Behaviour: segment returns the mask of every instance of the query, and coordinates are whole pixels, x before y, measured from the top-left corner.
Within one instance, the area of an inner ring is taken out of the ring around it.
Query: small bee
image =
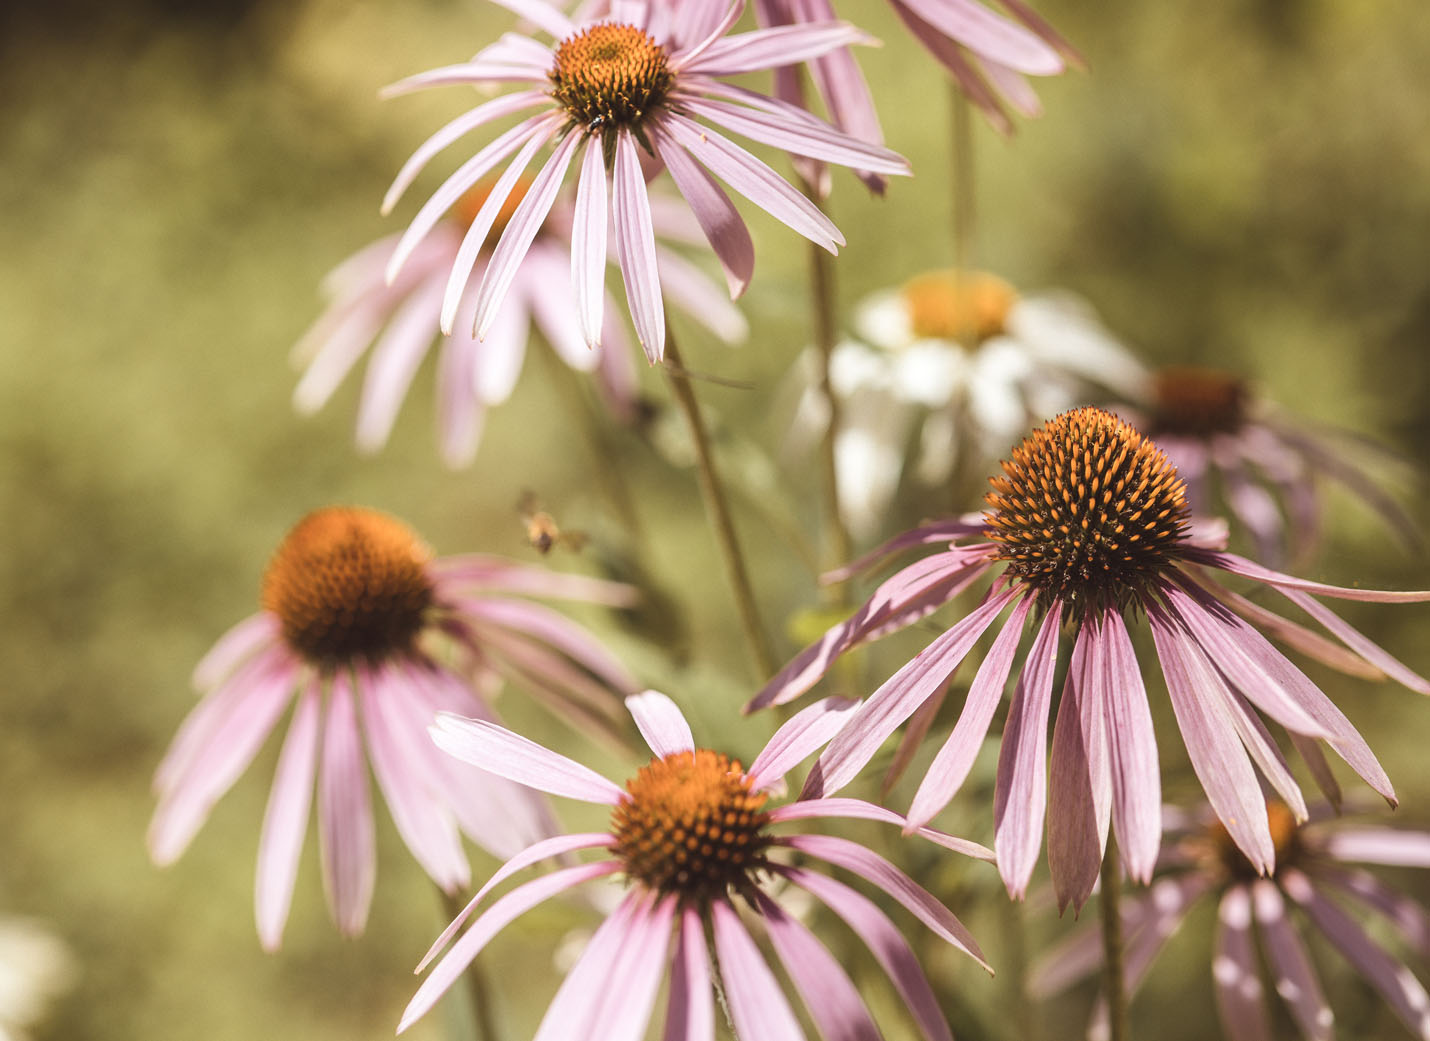
[[[535,549],[544,555],[558,544],[563,544],[573,552],[581,552],[588,540],[587,533],[580,531],[562,531],[550,513],[542,509],[535,493],[527,489],[522,495],[517,506],[517,511],[523,522],[527,541]]]

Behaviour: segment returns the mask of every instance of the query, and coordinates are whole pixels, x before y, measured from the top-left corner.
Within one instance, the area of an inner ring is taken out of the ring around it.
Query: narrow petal
[[[1310,1041],[1332,1041],[1334,1017],[1304,945],[1288,917],[1280,890],[1270,881],[1258,880],[1252,883],[1253,908],[1277,992],[1286,1003],[1303,1036]]]
[[[867,144],[825,125],[817,127],[794,123],[756,110],[709,99],[688,99],[683,107],[693,115],[701,116],[728,130],[793,154],[887,175],[907,176],[912,173],[907,160],[890,150]]]
[[[1339,639],[1349,648],[1387,676],[1417,693],[1430,694],[1430,682],[1418,675],[1310,596],[1294,589],[1282,588],[1279,592],[1297,605]]]
[[[661,1041],[715,1041],[715,1015],[710,968],[704,931],[699,911],[692,907],[682,909],[676,952],[671,974],[665,1028]]]
[[[1251,920],[1250,896],[1247,887],[1236,884],[1223,897],[1218,910],[1218,929],[1212,967],[1216,998],[1222,1023],[1231,1041],[1273,1041],[1250,930]]]
[[[1064,70],[1063,62],[1056,52],[1034,34],[1014,23],[996,15],[975,0],[902,0],[923,20],[962,46],[982,57],[1031,75],[1054,75]]]
[[[1144,885],[1150,882],[1161,840],[1161,794],[1158,756],[1147,694],[1129,634],[1119,612],[1110,610],[1104,617],[1104,689],[1101,696],[1106,709],[1112,784],[1112,820],[1121,856],[1131,878]]]
[[[1060,911],[1071,902],[1079,911],[1096,884],[1106,844],[1110,816],[1112,789],[1109,765],[1107,723],[1096,680],[1103,668],[1106,641],[1090,620],[1079,630],[1062,694],[1055,726],[1050,765],[1050,807],[1048,833],[1048,860]]]
[[[639,685],[628,669],[589,632],[563,615],[543,605],[508,598],[484,597],[480,598],[464,598],[460,603],[463,614],[539,640],[557,650],[604,680],[618,691],[634,691]]]
[[[1321,836],[1322,849],[1338,860],[1378,864],[1388,866],[1430,868],[1430,833],[1415,831],[1403,831],[1387,828],[1350,828],[1331,832]]]
[[[773,974],[733,908],[725,899],[711,902],[710,913],[720,973],[735,1032],[742,1041],[804,1041],[804,1036]]]
[[[280,630],[278,619],[269,612],[261,612],[250,616],[232,627],[220,637],[194,668],[191,681],[195,689],[206,692],[216,686],[238,667],[277,637]]]
[[[712,250],[724,271],[730,296],[736,298],[743,294],[752,276],[754,264],[754,248],[746,225],[728,197],[704,169],[670,138],[657,123],[652,125],[650,132],[677,189],[687,202]]]
[[[322,761],[318,779],[320,859],[331,914],[340,931],[349,937],[361,933],[365,925],[376,874],[375,828],[351,682],[340,672],[332,680],[323,739]]]
[[[1340,587],[1308,581],[1268,569],[1242,557],[1226,552],[1197,551],[1188,555],[1193,559],[1219,569],[1282,589],[1290,589],[1338,599],[1385,603],[1410,603],[1430,600],[1430,591],[1387,591]]]
[[[847,923],[866,945],[893,984],[927,1041],[952,1041],[950,1031],[918,957],[900,931],[876,904],[855,890],[835,880],[804,869],[777,865],[774,870],[819,899]]]
[[[379,97],[389,99],[436,87],[498,83],[510,81],[538,83],[547,79],[546,71],[522,62],[490,61],[475,60],[432,69],[406,77],[379,90]]]
[[[1044,618],[1016,686],[1005,727],[998,765],[994,808],[997,863],[1009,895],[1020,900],[1024,897],[1041,848],[1046,801],[1046,755],[1048,723],[1057,658],[1061,605],[1056,603]]]
[[[906,818],[891,810],[859,799],[833,797],[816,799],[802,799],[776,808],[769,813],[770,822],[776,822],[820,818],[838,818],[875,820],[900,826],[908,834],[916,834],[949,849],[977,859],[992,862],[994,858],[993,851],[973,841],[959,838],[931,828],[912,826]]]
[[[712,44],[697,58],[679,63],[683,73],[723,77],[788,65],[800,64],[822,56],[836,49],[873,41],[862,31],[849,23],[834,22],[827,24],[801,24],[783,25],[730,35]]]
[[[644,1036],[665,971],[670,939],[678,898],[672,895],[652,902],[653,906],[638,908],[619,960],[613,963],[608,984],[587,1032],[568,1032],[571,1041],[588,1041],[592,1038],[600,1038],[604,1041],[640,1041]]]
[[[1400,893],[1367,870],[1332,868],[1317,864],[1315,877],[1346,895],[1351,896],[1368,908],[1381,915],[1397,930],[1411,948],[1422,957],[1430,956],[1430,913],[1415,896]]]
[[[438,272],[409,296],[393,316],[387,328],[372,350],[364,380],[356,427],[356,444],[360,451],[375,452],[387,443],[401,404],[421,363],[438,332],[437,316],[443,289],[443,281]]]
[[[882,1041],[882,1037],[852,981],[839,962],[809,930],[757,889],[753,894],[754,903],[777,955],[802,999],[811,1019],[825,1041]]]
[[[309,685],[300,697],[280,757],[264,820],[259,847],[255,892],[255,913],[260,943],[269,952],[278,950],[289,911],[311,805],[316,765],[321,692],[316,685]]]
[[[1009,590],[989,597],[982,605],[936,639],[875,692],[858,711],[857,716],[834,739],[812,769],[806,781],[804,796],[811,797],[832,794],[848,784],[868,762],[887,738],[935,689],[960,662],[1001,611],[1019,595],[1019,590]]]
[[[1002,698],[1027,615],[1034,601],[1030,596],[1022,601],[1011,614],[978,670],[968,692],[963,709],[950,736],[935,758],[915,795],[908,813],[909,822],[916,825],[926,824],[949,802],[963,784],[983,743],[994,714]]]
[[[829,696],[801,710],[782,725],[754,760],[748,771],[749,781],[755,789],[767,788],[783,779],[784,775],[830,741],[853,717],[860,702],[851,698]]]
[[[607,260],[607,232],[609,221],[607,210],[607,184],[601,136],[593,135],[589,138],[579,177],[575,209],[572,221],[571,275],[581,330],[587,344],[593,346],[600,342],[605,298],[604,279]]]
[[[1338,811],[1342,804],[1342,791],[1318,743],[1311,738],[1290,731],[1289,736],[1293,745],[1306,765],[1321,792],[1331,805]]]
[[[696,746],[688,723],[678,707],[669,697],[655,690],[648,690],[640,694],[627,697],[625,703],[634,719],[641,734],[655,755],[662,758],[682,752],[693,751]]]
[[[645,916],[650,904],[650,895],[640,889],[627,893],[615,909],[601,924],[581,952],[575,964],[566,976],[543,1016],[533,1041],[582,1041],[601,1036],[596,1030],[596,1020],[603,1003],[611,993],[621,991],[620,969],[642,938]]]
[[[540,28],[557,40],[564,39],[575,31],[576,27],[569,18],[554,5],[543,0],[492,0],[497,4]]]
[[[726,295],[719,292],[718,285],[698,266],[672,250],[657,246],[657,257],[664,296],[669,303],[697,321],[727,345],[740,344],[749,337],[749,324],[743,313]]]
[[[399,1034],[425,1014],[457,979],[488,942],[510,922],[535,906],[574,886],[590,880],[619,872],[623,868],[619,861],[610,860],[565,868],[517,887],[496,901],[473,924],[421,985],[404,1012],[398,1028]]]
[[[614,607],[630,607],[640,601],[639,591],[630,585],[514,563],[504,559],[477,554],[467,554],[442,558],[431,566],[442,594],[450,586],[474,586],[484,593],[508,593],[578,600]]]
[[[1231,608],[1257,628],[1283,643],[1332,668],[1344,673],[1370,679],[1385,679],[1385,673],[1345,648],[1315,632],[1275,613],[1211,580],[1205,575],[1199,575],[1198,580],[1217,600]]]
[[[618,257],[628,303],[637,335],[649,361],[654,364],[664,357],[665,319],[649,202],[634,136],[623,128],[617,135],[613,173],[612,208]]]
[[[437,716],[435,726],[431,729],[433,740],[444,751],[463,761],[516,782],[551,794],[588,802],[615,805],[624,798],[624,792],[614,784],[584,766],[495,724],[444,713]]]
[[[846,869],[878,887],[901,904],[939,937],[970,956],[991,973],[992,969],[985,960],[975,940],[952,912],[898,868],[878,854],[855,842],[829,835],[798,835],[777,840],[780,844]]]

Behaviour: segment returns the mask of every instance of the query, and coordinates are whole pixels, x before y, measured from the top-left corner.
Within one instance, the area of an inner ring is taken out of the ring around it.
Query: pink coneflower
[[[640,3],[621,4],[619,19],[575,22],[543,3],[522,4],[523,13],[559,41],[554,48],[510,32],[468,62],[416,75],[390,89],[395,94],[439,85],[512,83],[522,88],[474,108],[433,135],[400,172],[387,199],[391,204],[432,156],[464,134],[502,116],[538,109],[475,154],[432,195],[405,232],[387,269],[396,278],[413,250],[464,192],[511,157],[461,244],[443,299],[442,329],[450,332],[478,255],[517,179],[544,145],[555,146],[504,229],[483,274],[474,305],[475,336],[484,338],[574,159],[584,143],[573,221],[571,273],[580,328],[587,342],[597,342],[602,331],[607,225],[612,219],[616,251],[637,336],[652,364],[664,357],[665,325],[661,275],[657,264],[643,155],[663,166],[692,209],[726,275],[732,297],[743,290],[753,271],[753,246],[743,221],[711,173],[770,214],[833,253],[844,239],[827,217],[764,163],[716,131],[710,123],[796,154],[886,174],[907,174],[907,164],[893,152],[856,141],[795,107],[719,79],[815,57],[864,38],[851,26],[835,23],[725,35],[743,10],[740,0],[701,38],[691,42],[691,26],[706,23],[704,4],[690,3],[668,8]]]
[[[1276,869],[1266,878],[1240,852],[1211,814],[1170,814],[1166,851],[1151,889],[1122,899],[1127,992],[1133,992],[1194,907],[1207,895],[1216,898],[1218,922],[1211,966],[1218,1008],[1225,1035],[1235,1041],[1257,1041],[1274,1036],[1256,946],[1263,950],[1270,980],[1300,1034],[1309,1041],[1331,1041],[1335,1019],[1295,917],[1302,918],[1377,991],[1416,1037],[1430,1041],[1430,994],[1405,964],[1380,946],[1350,912],[1382,917],[1413,951],[1430,958],[1430,916],[1425,908],[1358,864],[1430,868],[1430,832],[1325,820],[1298,827],[1294,813],[1278,802],[1267,807],[1276,853]],[[1030,988],[1037,997],[1051,996],[1095,971],[1101,965],[1101,938],[1095,930],[1084,930],[1050,953],[1034,973]],[[1099,1001],[1087,1036],[1105,1036],[1105,1005]]]
[[[370,345],[372,349],[358,411],[356,441],[362,451],[376,451],[386,443],[400,406],[419,365],[440,333],[439,314],[444,287],[465,233],[485,202],[490,184],[469,191],[418,247],[390,286],[384,274],[397,246],[398,236],[384,238],[347,259],[324,280],[329,307],[294,348],[293,359],[306,370],[294,394],[295,407],[306,414],[320,410]],[[462,302],[452,335],[443,336],[437,365],[438,439],[444,460],[453,467],[468,465],[474,457],[487,409],[507,401],[519,378],[533,323],[565,363],[578,371],[592,372],[613,415],[629,420],[635,406],[635,379],[625,326],[607,310],[600,344],[588,345],[576,320],[576,303],[566,271],[571,237],[571,207],[557,202],[523,258],[495,324],[481,342],[470,335],[475,304],[474,288]],[[695,266],[659,244],[656,255],[673,302],[727,342],[743,338],[745,327],[740,313]],[[524,195],[528,185],[518,181],[493,225],[499,233]],[[665,211],[654,205],[656,233],[686,239],[687,229],[672,226]],[[480,254],[473,273],[482,275],[490,256]]]
[[[1210,512],[1216,487],[1230,514],[1246,528],[1263,562],[1274,564],[1283,558],[1288,547],[1298,556],[1313,547],[1320,529],[1321,511],[1318,478],[1324,477],[1343,484],[1411,544],[1420,541],[1416,526],[1367,473],[1366,463],[1394,463],[1390,451],[1343,433],[1339,438],[1306,427],[1260,400],[1244,380],[1220,370],[1171,366],[1154,374],[1144,416],[1132,418],[1164,449],[1186,483],[1189,503],[1196,513]]]
[[[370,763],[400,835],[436,884],[452,893],[469,883],[459,830],[496,856],[507,856],[552,830],[544,804],[526,789],[457,764],[433,751],[425,730],[440,710],[493,718],[469,677],[510,677],[577,725],[613,727],[620,708],[615,692],[633,689],[633,679],[584,630],[545,607],[510,594],[568,597],[604,603],[627,602],[626,588],[475,555],[435,559],[406,524],[367,508],[326,508],[305,516],[280,545],[263,579],[262,610],[229,630],[198,665],[193,679],[205,697],[184,722],[155,776],[159,803],[147,837],[152,858],[163,866],[179,858],[217,801],[246,769],[291,702],[296,702],[272,788],[259,848],[255,904],[260,941],[276,949],[286,922],[316,778],[322,873],[332,916],[344,934],[358,934],[364,926],[375,877],[374,825],[364,761]]]
[[[602,860],[567,866],[510,890],[483,911],[437,965],[404,1012],[399,1032],[425,1014],[491,939],[517,916],[561,892],[593,879],[620,876],[626,894],[594,935],[552,1002],[537,1035],[629,1041],[643,1037],[661,979],[670,977],[665,1032],[668,1041],[709,1040],[714,1031],[713,967],[707,955],[707,938],[713,939],[719,978],[736,1034],[743,1039],[800,1038],[797,1020],[740,913],[758,919],[814,1022],[826,1037],[878,1039],[879,1033],[846,971],[802,923],[771,899],[771,880],[801,888],[829,907],[870,947],[928,1041],[949,1041],[949,1030],[913,951],[883,911],[861,893],[823,874],[775,856],[778,850],[825,862],[866,879],[946,941],[983,963],[977,945],[952,913],[894,865],[863,845],[831,835],[771,833],[786,822],[845,816],[904,824],[903,817],[871,804],[843,798],[805,801],[767,809],[768,795],[788,772],[824,744],[847,716],[852,703],[832,697],[809,707],[783,725],[747,771],[724,754],[695,746],[689,726],[671,699],[650,690],[626,701],[655,757],[621,788],[583,766],[488,722],[441,715],[433,732],[437,745],[464,761],[551,794],[612,807],[610,831],[557,837],[534,844],[499,870],[434,945],[423,966],[453,938],[490,890],[515,873],[548,858],[594,848],[606,852]],[[988,859],[988,849],[927,829],[919,833],[958,852]]]
[[[992,480],[984,517],[929,525],[898,537],[873,556],[917,545],[947,544],[947,548],[896,573],[849,619],[791,661],[747,707],[758,708],[791,700],[812,686],[840,653],[924,618],[1000,564],[1004,566],[981,603],[881,686],[822,755],[805,784],[807,795],[825,796],[847,785],[901,723],[917,713],[912,740],[920,740],[949,680],[975,643],[1007,609],[1010,613],[972,681],[960,719],[919,787],[908,816],[913,824],[925,824],[949,801],[966,777],[1003,694],[1026,625],[1037,630],[1010,704],[997,774],[994,808],[999,869],[1011,894],[1022,896],[1038,857],[1048,788],[1049,861],[1060,905],[1083,903],[1097,878],[1111,823],[1126,869],[1135,880],[1150,878],[1160,838],[1160,779],[1156,742],[1143,678],[1124,615],[1145,615],[1192,766],[1236,844],[1262,870],[1275,862],[1256,771],[1303,817],[1305,802],[1261,716],[1284,726],[1321,783],[1334,785],[1314,739],[1324,740],[1377,792],[1394,802],[1392,785],[1361,736],[1321,690],[1263,637],[1262,629],[1336,669],[1392,678],[1425,694],[1430,685],[1327,609],[1310,594],[1383,603],[1427,600],[1430,593],[1346,589],[1295,579],[1218,549],[1215,537],[1191,528],[1183,483],[1161,449],[1123,420],[1101,409],[1083,408],[1060,415],[1029,434]],[[1217,571],[1250,579],[1285,596],[1341,641],[1347,650],[1220,585]],[[1054,731],[1049,780],[1044,760],[1060,632],[1067,630],[1073,644]]]

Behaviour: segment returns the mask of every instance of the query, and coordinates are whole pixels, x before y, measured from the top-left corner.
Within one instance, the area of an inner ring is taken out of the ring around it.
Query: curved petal
[[[601,339],[605,295],[604,280],[607,257],[607,234],[609,221],[607,209],[607,188],[602,139],[598,134],[589,138],[578,181],[575,209],[572,224],[571,276],[576,298],[576,308],[582,333],[588,345],[597,345]]]
[[[1096,884],[1107,841],[1112,795],[1106,713],[1096,682],[1105,654],[1103,637],[1090,619],[1079,630],[1059,705],[1050,760],[1050,805],[1048,831],[1048,861],[1060,911],[1070,902],[1079,910]]]
[[[675,959],[672,968],[665,1026],[662,1041],[715,1041],[715,1021],[711,974],[704,931],[699,911],[692,907],[682,909]]]
[[[440,713],[431,729],[433,740],[443,751],[484,770],[547,793],[588,802],[615,805],[626,796],[616,785],[580,764],[499,726],[485,721],[468,719],[448,713]]]
[[[365,925],[376,875],[375,828],[351,682],[342,672],[333,677],[323,738],[322,758],[318,780],[320,857],[325,889],[333,919],[344,936],[358,935]]]
[[[1112,821],[1122,859],[1132,879],[1144,885],[1150,882],[1161,840],[1161,794],[1159,762],[1149,702],[1131,640],[1120,613],[1114,610],[1104,615],[1104,689],[1101,696],[1106,709],[1112,784]]]
[[[616,137],[612,192],[612,208],[618,258],[630,310],[637,335],[650,363],[654,364],[663,358],[666,332],[664,311],[651,215],[645,180],[633,135],[623,128]]]
[[[662,758],[682,752],[694,751],[695,743],[688,723],[678,707],[669,697],[655,690],[647,690],[640,694],[627,697],[624,702],[632,715],[642,736],[655,755]]]
[[[1188,555],[1198,562],[1279,588],[1290,589],[1338,599],[1385,603],[1406,603],[1430,601],[1430,591],[1388,591],[1341,587],[1308,581],[1268,569],[1235,554],[1200,550]]]
[[[1250,894],[1246,886],[1236,884],[1226,892],[1219,906],[1216,945],[1212,966],[1217,1002],[1222,1022],[1231,1041],[1273,1041],[1250,930],[1251,922]]]
[[[804,1041],[804,1036],[774,976],[732,906],[726,900],[716,900],[711,903],[710,912],[720,973],[734,1028],[741,1041]]]
[[[753,273],[754,248],[746,225],[730,200],[705,170],[654,123],[650,129],[653,141],[678,191],[687,202],[712,250],[724,271],[730,296],[734,299],[744,293]]]
[[[856,699],[830,696],[802,709],[781,726],[751,764],[747,774],[751,784],[756,789],[767,788],[783,779],[784,775],[828,742],[848,723],[859,703]]]
[[[1268,880],[1256,880],[1252,885],[1253,908],[1277,992],[1286,1003],[1303,1036],[1310,1041],[1332,1041],[1334,1016],[1325,998],[1305,947],[1288,917],[1280,890]]]
[[[276,616],[265,611],[247,617],[224,633],[204,655],[193,670],[191,681],[196,690],[207,691],[216,686],[240,665],[278,637],[281,626]]]
[[[826,125],[812,126],[720,101],[691,98],[683,106],[691,114],[705,117],[723,128],[790,153],[867,171],[906,177],[912,173],[907,160],[888,149],[864,143]]]
[[[873,820],[899,825],[908,834],[916,834],[946,848],[977,859],[992,862],[994,858],[993,851],[973,841],[959,838],[931,828],[911,826],[908,820],[892,810],[858,799],[833,797],[816,799],[803,799],[779,807],[769,812],[769,819],[774,822],[819,818],[840,818]]]
[[[260,840],[255,890],[255,916],[261,945],[269,952],[278,950],[289,911],[311,805],[316,765],[321,693],[316,684],[310,684],[300,696],[280,757],[269,799]]]

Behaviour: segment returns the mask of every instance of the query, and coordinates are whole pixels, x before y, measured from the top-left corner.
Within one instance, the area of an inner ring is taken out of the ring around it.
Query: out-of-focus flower
[[[1317,482],[1321,476],[1342,483],[1409,543],[1420,541],[1416,525],[1367,472],[1366,462],[1395,463],[1389,450],[1352,436],[1310,429],[1258,399],[1245,381],[1229,373],[1204,368],[1172,367],[1159,370],[1149,384],[1150,393],[1130,399],[1144,402],[1132,420],[1163,448],[1186,482],[1188,499],[1194,512],[1205,513],[1214,509],[1214,487],[1218,486],[1228,511],[1248,532],[1262,561],[1273,565],[1283,559],[1288,548],[1297,556],[1312,548],[1319,532],[1322,508]]]
[[[802,1037],[790,1005],[741,917],[740,907],[759,921],[813,1021],[826,1037],[879,1038],[869,1012],[841,964],[800,921],[771,898],[769,881],[776,878],[812,895],[834,912],[868,945],[928,1041],[949,1041],[948,1028],[912,948],[881,909],[861,893],[832,878],[773,855],[784,850],[849,871],[877,887],[941,938],[983,963],[976,943],[950,911],[898,868],[864,845],[820,833],[774,835],[771,829],[786,822],[845,817],[905,823],[899,815],[869,803],[841,798],[797,802],[769,809],[766,801],[788,772],[828,741],[850,713],[851,701],[830,698],[808,707],[782,726],[747,771],[723,754],[696,745],[687,722],[671,699],[650,690],[626,701],[655,757],[621,788],[585,767],[488,722],[442,715],[432,733],[439,746],[464,761],[552,794],[612,807],[610,831],[556,837],[535,844],[501,868],[436,942],[423,966],[451,941],[493,888],[516,873],[551,857],[599,848],[602,859],[565,867],[512,889],[481,912],[436,966],[405,1011],[399,1032],[427,1012],[492,938],[519,915],[563,891],[598,878],[621,876],[625,896],[600,926],[557,992],[536,1035],[626,1041],[643,1037],[662,979],[670,979],[664,1037],[673,1041],[700,1041],[714,1036],[712,978],[717,974],[737,1036],[749,1039]],[[991,851],[930,829],[918,833],[951,849],[987,860]],[[707,955],[707,938],[712,939],[718,970]]]
[[[1301,827],[1284,804],[1272,803],[1267,809],[1277,856],[1274,871],[1265,877],[1242,854],[1208,810],[1195,815],[1169,811],[1164,854],[1150,889],[1123,897],[1120,910],[1124,929],[1126,986],[1132,994],[1198,901],[1210,896],[1217,901],[1218,924],[1210,965],[1224,1034],[1234,1041],[1260,1041],[1274,1036],[1256,946],[1262,949],[1272,985],[1301,1036],[1311,1041],[1328,1041],[1335,1036],[1334,1017],[1293,910],[1375,989],[1416,1037],[1430,1041],[1430,994],[1406,965],[1379,945],[1350,912],[1382,918],[1420,957],[1430,957],[1430,912],[1361,865],[1430,868],[1430,832],[1328,820],[1329,812]],[[1029,982],[1036,997],[1055,995],[1102,965],[1102,941],[1097,929],[1082,929],[1044,957]],[[1098,1001],[1088,1033],[1090,1039],[1107,1038],[1106,1002]]]
[[[1430,684],[1324,607],[1313,595],[1390,603],[1428,600],[1430,593],[1341,588],[1297,579],[1219,549],[1225,532],[1191,526],[1182,481],[1164,453],[1125,421],[1101,409],[1084,408],[1057,416],[1030,434],[992,480],[984,516],[932,524],[897,537],[868,559],[913,546],[944,544],[947,548],[896,573],[847,620],[792,660],[747,707],[758,708],[790,701],[816,683],[839,654],[922,619],[1002,564],[983,601],[883,684],[823,753],[804,786],[808,796],[829,795],[849,783],[897,728],[940,692],[981,636],[1010,611],[971,684],[959,721],[927,772],[907,816],[914,825],[926,823],[947,803],[966,778],[1000,702],[1030,615],[1037,631],[1012,697],[1001,745],[994,804],[999,869],[1011,894],[1024,894],[1040,850],[1047,808],[1049,861],[1060,905],[1084,903],[1095,882],[1111,826],[1130,876],[1149,880],[1160,843],[1160,771],[1147,694],[1124,614],[1145,615],[1191,764],[1234,842],[1261,871],[1273,868],[1275,854],[1257,772],[1304,818],[1305,800],[1261,717],[1285,727],[1323,788],[1335,785],[1316,742],[1322,739],[1374,789],[1393,803],[1392,785],[1360,734],[1320,689],[1262,635],[1263,631],[1337,669],[1393,679],[1423,694]],[[1283,595],[1337,638],[1344,648],[1222,586],[1218,572],[1249,579]],[[1054,731],[1050,769],[1044,761],[1060,632],[1067,629],[1073,644]],[[930,714],[921,712],[912,740],[921,740]]]
[[[464,233],[478,215],[491,186],[487,184],[471,190],[419,245],[391,285],[384,274],[397,246],[398,235],[382,239],[344,261],[323,282],[329,306],[293,349],[293,360],[306,370],[294,393],[295,408],[307,414],[320,409],[370,346],[371,350],[358,413],[356,439],[361,451],[376,451],[386,443],[399,408],[424,357],[440,335],[439,314],[446,281],[458,255]],[[607,310],[600,343],[589,345],[579,327],[567,269],[571,235],[571,206],[556,204],[516,270],[505,303],[482,341],[472,335],[476,289],[465,294],[451,333],[442,337],[437,369],[438,439],[444,460],[453,467],[468,465],[475,455],[487,408],[506,402],[520,374],[533,323],[565,363],[580,371],[591,371],[613,415],[628,421],[635,410],[635,381],[625,325]],[[727,342],[744,338],[744,317],[694,265],[669,248],[657,245],[657,261],[673,302]],[[688,211],[676,214],[666,200],[651,200],[656,233],[683,242],[700,235],[698,228],[688,230]],[[498,235],[530,186],[518,182],[494,221]],[[490,258],[486,251],[479,255],[472,273],[480,277]]]
[[[390,206],[432,157],[464,135],[500,117],[537,110],[474,154],[427,201],[401,238],[388,266],[388,278],[397,278],[410,256],[458,198],[498,165],[507,163],[459,247],[443,299],[441,327],[450,332],[478,257],[515,183],[545,144],[554,146],[502,233],[488,261],[473,303],[475,334],[485,337],[578,152],[582,152],[572,226],[571,273],[580,329],[587,342],[599,341],[603,323],[608,224],[613,223],[615,250],[637,334],[652,364],[664,356],[665,306],[642,156],[665,168],[694,214],[725,272],[732,297],[739,294],[752,276],[754,250],[745,224],[712,173],[762,209],[833,253],[844,239],[822,212],[764,163],[717,131],[712,124],[796,154],[886,174],[907,174],[907,164],[891,151],[857,141],[793,106],[721,79],[803,60],[864,39],[853,27],[839,23],[784,27],[727,36],[744,5],[737,1],[712,25],[705,4],[622,3],[608,20],[575,22],[555,8],[536,1],[518,6],[528,18],[558,41],[554,49],[529,37],[509,33],[467,62],[416,75],[390,88],[392,94],[451,84],[514,84],[520,89],[479,105],[432,135],[401,170],[386,200]]]
[[[1104,328],[1087,305],[1075,296],[1053,292],[1021,296],[1007,282],[986,273],[940,270],[918,275],[899,288],[873,294],[855,311],[855,337],[839,343],[831,357],[830,380],[842,412],[835,453],[842,514],[857,537],[875,535],[898,485],[911,433],[919,429],[919,452],[914,474],[926,484],[946,483],[960,462],[983,470],[1037,419],[1086,401],[1093,388],[1123,397],[1140,393],[1146,385],[1146,371]],[[813,442],[828,422],[828,406],[816,382],[817,363],[812,351],[799,361],[802,389],[788,445],[795,451]]]
[[[65,944],[39,923],[25,919],[0,917],[0,1041],[26,1041],[25,1029],[39,1022],[50,1003],[72,984],[76,971],[72,956]]]
[[[305,516],[280,545],[264,576],[261,610],[226,633],[195,668],[194,683],[206,696],[185,720],[155,776],[159,802],[148,835],[151,857],[162,866],[180,857],[216,802],[246,769],[291,702],[296,701],[273,784],[260,840],[256,886],[257,927],[264,947],[277,948],[287,917],[316,778],[321,865],[331,913],[343,934],[359,934],[365,924],[376,872],[374,825],[367,779],[369,762],[401,837],[434,882],[450,893],[467,885],[470,874],[459,831],[499,858],[552,831],[548,810],[529,790],[456,763],[433,750],[425,731],[438,712],[452,711],[491,720],[484,693],[504,676],[549,706],[567,722],[584,729],[614,730],[621,718],[619,694],[634,689],[634,679],[584,629],[523,595],[563,597],[609,604],[629,603],[629,587],[536,569],[477,554],[437,559],[405,524],[375,510],[332,507]]]

